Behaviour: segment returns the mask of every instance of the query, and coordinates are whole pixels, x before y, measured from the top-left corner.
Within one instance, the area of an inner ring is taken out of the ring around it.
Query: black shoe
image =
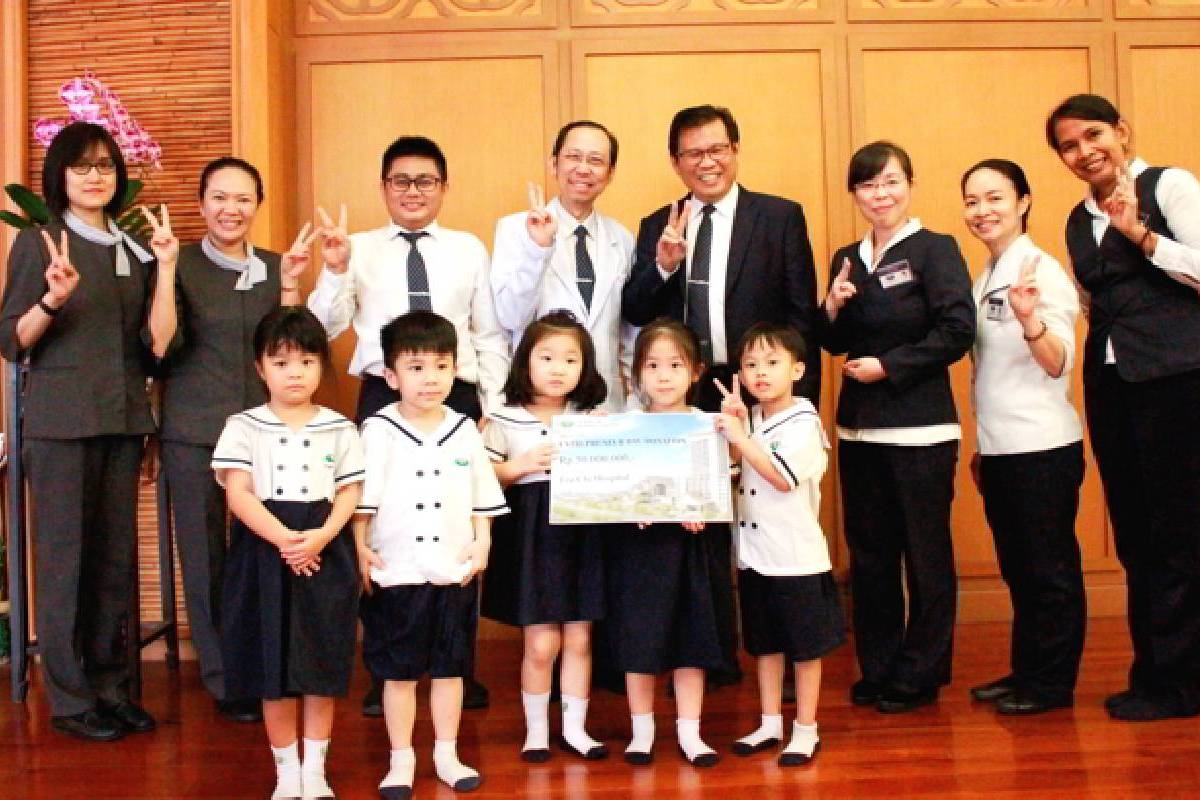
[[[382,702],[383,683],[373,681],[371,687],[363,697],[361,713],[365,717],[375,718],[382,717],[384,713]]]
[[[489,704],[489,690],[471,675],[463,679],[463,693],[462,708],[466,710],[475,710],[487,708]]]
[[[1023,690],[1017,690],[998,700],[996,704],[996,709],[998,713],[1006,715],[1028,715],[1037,714],[1060,708],[1067,708],[1073,706],[1073,698],[1069,696],[1064,698],[1054,699],[1047,699],[1039,697]]]
[[[593,761],[606,759],[609,754],[608,748],[604,744],[599,744],[591,748],[587,752],[583,752],[575,748],[565,737],[559,736],[558,743],[563,750],[586,760]]]
[[[820,741],[815,744],[811,754],[782,752],[778,760],[778,766],[785,767],[803,766],[812,762],[816,757],[820,749]]]
[[[649,751],[630,751],[626,750],[623,755],[624,759],[628,764],[636,766],[643,766],[651,764],[654,759],[653,750]]]
[[[1200,709],[1194,704],[1189,704],[1170,698],[1131,693],[1130,696],[1108,708],[1109,717],[1124,721],[1153,721],[1165,719],[1194,717],[1200,714]]]
[[[215,700],[215,706],[218,713],[232,721],[240,723],[257,723],[263,721],[261,701],[246,699],[241,700]]]
[[[860,706],[875,705],[879,700],[883,693],[883,689],[882,685],[864,678],[853,684],[850,690],[850,699],[853,705]]]
[[[782,740],[775,737],[771,737],[755,744],[744,742],[740,740],[735,741],[732,746],[732,750],[735,755],[742,756],[749,756],[777,746]]]
[[[115,722],[127,733],[144,733],[152,731],[156,728],[156,722],[153,716],[139,706],[127,700],[116,703],[98,702],[97,709]]]
[[[882,713],[892,714],[908,712],[924,706],[933,704],[937,700],[939,692],[937,688],[914,690],[909,690],[893,686],[884,690],[876,705],[877,710]]]
[[[482,782],[482,776],[476,775],[457,780],[451,787],[457,792],[470,792],[478,789]]]
[[[1116,706],[1125,702],[1136,695],[1132,689],[1128,689],[1108,696],[1104,701],[1104,706],[1106,710],[1110,710]]]
[[[381,800],[410,800],[413,793],[411,786],[391,786],[387,787],[381,787],[378,789]]]
[[[1014,693],[1017,688],[1013,676],[1009,675],[994,681],[970,688],[970,694],[973,699],[980,702],[995,702]]]
[[[521,760],[527,763],[539,764],[546,763],[551,757],[551,751],[547,748],[534,748],[526,750],[522,750],[520,756]]]
[[[720,758],[719,754],[715,752],[708,752],[699,754],[693,759],[689,758],[683,748],[679,747],[680,755],[689,763],[695,767],[706,768],[714,766],[719,762]]]
[[[92,741],[114,741],[121,738],[125,735],[125,730],[118,722],[94,710],[90,710],[74,715],[52,717],[51,724],[54,729],[77,738]]]

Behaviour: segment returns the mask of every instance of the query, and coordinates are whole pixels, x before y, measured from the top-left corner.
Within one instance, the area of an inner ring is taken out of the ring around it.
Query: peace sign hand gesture
[[[45,271],[45,275],[49,296],[47,304],[56,309],[62,308],[79,283],[79,274],[70,262],[68,235],[65,229],[61,235],[61,245],[57,248],[49,233],[43,229],[41,233],[50,255],[50,262]]]
[[[1144,230],[1138,230],[1141,224],[1138,201],[1132,178],[1127,167],[1122,166],[1117,173],[1117,184],[1111,195],[1101,204],[1103,209],[1110,219],[1110,224],[1132,241],[1137,242]]]
[[[852,263],[847,256],[843,261],[842,267],[831,283],[825,302],[826,313],[832,321],[844,305],[856,296],[857,288],[849,279]]]
[[[342,274],[347,271],[350,257],[351,246],[348,234],[347,209],[344,203],[340,207],[339,219],[336,225],[322,207],[318,207],[318,213],[322,223],[318,230],[321,240],[321,251],[324,262],[331,272],[335,274]]]
[[[723,414],[728,414],[744,422],[749,418],[748,410],[742,399],[738,374],[734,373],[730,389],[726,388],[719,379],[713,378],[714,384],[723,397],[719,411]]]
[[[1021,264],[1018,280],[1012,284],[1008,291],[1008,300],[1016,319],[1024,325],[1034,314],[1040,300],[1040,292],[1036,278],[1036,270],[1041,258],[1040,254],[1034,253],[1025,257]]]
[[[145,206],[140,206],[141,214],[152,229],[152,234],[149,244],[160,268],[164,267],[171,268],[176,264],[179,252],[179,242],[171,228],[168,207],[164,204],[160,204],[159,211],[161,215],[161,220],[155,218],[152,212]]]
[[[530,181],[527,186],[530,210],[526,218],[526,229],[531,239],[540,247],[548,247],[553,243],[558,227],[558,223],[556,217],[546,206],[543,187]]]
[[[659,267],[666,272],[674,272],[686,256],[687,249],[686,240],[686,232],[689,219],[690,201],[684,200],[677,212],[673,203],[669,208],[668,221],[657,243],[656,250],[656,260]]]
[[[281,258],[281,286],[284,291],[293,291],[298,289],[299,281],[309,266],[310,260],[310,248],[319,231],[314,231],[310,234],[311,223],[306,222],[295,239],[291,247]]]

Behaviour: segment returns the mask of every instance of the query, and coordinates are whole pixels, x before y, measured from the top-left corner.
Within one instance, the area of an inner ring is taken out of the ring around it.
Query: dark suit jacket
[[[725,329],[727,348],[732,360],[743,333],[756,322],[767,321],[792,324],[800,332],[808,346],[805,374],[797,390],[816,404],[820,386],[820,352],[814,333],[817,310],[815,269],[802,206],[784,198],[754,192],[741,187],[733,222],[726,276]],[[635,263],[622,295],[622,314],[630,324],[644,325],[661,316],[683,320],[686,265],[682,265],[664,282],[656,265],[656,247],[672,207],[666,205],[642,220],[637,238]]]

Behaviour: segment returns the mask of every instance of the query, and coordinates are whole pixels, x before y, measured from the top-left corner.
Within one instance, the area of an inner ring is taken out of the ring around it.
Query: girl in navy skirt
[[[272,798],[321,798],[334,796],[325,778],[324,761],[331,733],[335,697],[347,693],[353,658],[359,590],[357,556],[348,523],[358,501],[363,477],[363,456],[357,430],[351,421],[311,402],[330,354],[323,327],[305,307],[284,307],[271,312],[257,325],[254,344],[257,367],[270,395],[267,404],[230,416],[215,448],[212,464],[234,518],[224,579],[222,640],[227,695],[262,699],[264,720],[278,775]],[[304,763],[300,763],[296,726],[301,704],[303,708]]]
[[[562,748],[590,760],[606,758],[608,749],[588,735],[585,729],[591,674],[591,623],[603,615],[604,572],[600,533],[595,527],[576,525],[562,526],[549,524],[550,466],[554,451],[549,428],[551,419],[558,414],[587,411],[604,401],[607,389],[597,369],[593,344],[585,328],[568,311],[556,311],[530,324],[515,353],[504,393],[508,404],[491,416],[483,437],[512,513],[498,519],[493,528],[493,543],[482,596],[482,615],[523,629],[524,647],[520,683],[527,730],[521,758],[539,764],[550,757],[548,711],[554,662],[561,652]]]
[[[717,764],[718,754],[701,739],[699,730],[706,670],[729,670],[733,667],[723,655],[713,588],[719,580],[728,584],[731,576],[710,570],[709,536],[726,523],[680,523],[614,525],[605,533],[607,548],[606,636],[614,668],[626,674],[626,686],[632,721],[632,738],[624,757],[631,765],[651,763],[655,729],[653,710],[657,674],[672,670],[677,710],[677,735],[681,753],[692,765],[705,767]],[[702,369],[696,334],[679,322],[661,317],[643,328],[635,344],[632,371],[634,386],[648,413],[697,413],[686,400]]]

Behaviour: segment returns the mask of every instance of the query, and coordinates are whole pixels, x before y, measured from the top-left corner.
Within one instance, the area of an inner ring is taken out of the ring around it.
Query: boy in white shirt
[[[739,370],[730,389],[716,383],[724,398],[716,425],[731,444],[732,457],[741,461],[736,534],[740,601],[744,646],[756,658],[762,715],[760,728],[734,743],[734,753],[750,756],[782,741],[781,693],[786,659],[794,663],[797,709],[791,740],[778,759],[781,767],[809,764],[820,748],[815,717],[821,678],[821,657],[844,642],[845,622],[832,573],[827,544],[819,523],[820,482],[826,468],[828,443],[816,410],[808,399],[793,396],[793,385],[804,373],[805,342],[791,326],[762,322],[749,328],[737,350]],[[748,412],[741,398],[739,380],[759,403]]]
[[[452,323],[430,311],[412,311],[385,325],[381,332],[385,380],[402,398],[365,420],[362,430],[366,469],[363,495],[354,518],[356,544],[366,595],[361,604],[364,661],[375,680],[386,681],[382,698],[391,744],[390,769],[379,788],[384,800],[400,800],[411,796],[415,762],[412,741],[417,682],[425,673],[431,677],[430,705],[435,734],[433,762],[439,778],[459,792],[479,787],[480,773],[460,763],[456,750],[464,677],[471,673],[478,616],[476,575],[486,567],[490,541],[490,518],[509,511],[477,428],[470,418],[443,405],[454,382],[457,339]]]

